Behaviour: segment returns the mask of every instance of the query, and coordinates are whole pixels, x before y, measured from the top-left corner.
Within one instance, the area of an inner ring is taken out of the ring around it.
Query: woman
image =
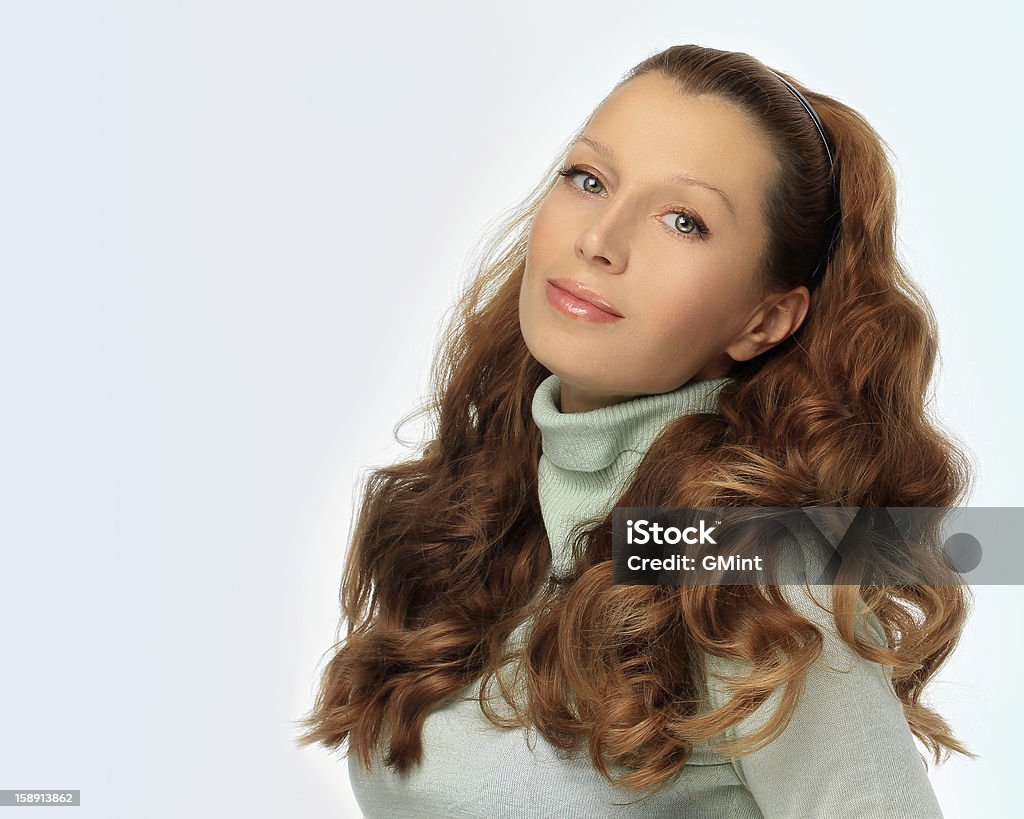
[[[830,97],[805,91],[746,54],[680,45],[634,67],[584,124],[561,161],[504,228],[460,305],[434,369],[436,434],[419,459],[375,471],[367,483],[341,592],[350,633],[337,644],[301,743],[348,744],[352,784],[366,816],[941,817],[914,735],[939,759],[950,751],[970,755],[920,695],[960,637],[970,601],[963,585],[626,586],[612,584],[610,521],[613,506],[954,506],[966,494],[971,475],[966,459],[925,417],[924,401],[936,351],[933,314],[895,257],[895,181],[880,138],[858,113]]]

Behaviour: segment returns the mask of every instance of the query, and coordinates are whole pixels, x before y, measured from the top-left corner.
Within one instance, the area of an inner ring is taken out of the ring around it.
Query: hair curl
[[[367,768],[375,755],[400,772],[421,761],[423,722],[433,709],[477,680],[483,708],[485,686],[510,659],[516,659],[529,695],[514,717],[563,749],[587,747],[594,764],[609,779],[630,788],[662,787],[683,768],[697,742],[719,735],[784,685],[783,704],[758,734],[723,750],[738,755],[773,741],[788,723],[808,667],[821,652],[822,632],[787,603],[779,587],[612,585],[610,517],[583,531],[575,544],[578,559],[570,577],[548,578],[550,552],[536,491],[541,439],[531,415],[532,396],[549,372],[531,356],[520,333],[517,310],[530,222],[554,179],[561,155],[538,186],[500,225],[447,324],[431,372],[433,397],[419,412],[431,414],[432,440],[415,459],[376,469],[367,477],[340,592],[347,635],[335,643],[300,744],[348,745]],[[937,329],[930,305],[896,258],[896,184],[884,141],[856,110],[796,84],[819,113],[834,146],[841,220],[820,285],[812,288],[810,312],[798,331],[763,355],[735,366],[715,414],[686,415],[671,423],[646,454],[620,506],[954,506],[964,499],[974,475],[966,456],[929,416],[926,397],[937,352]],[[712,95],[738,107],[759,124],[780,163],[764,204],[768,238],[757,275],[765,293],[796,288],[817,262],[833,205],[827,156],[808,112],[766,66],[749,55],[688,45],[669,48],[636,65],[619,83],[658,71],[686,94]],[[971,756],[940,715],[921,702],[922,691],[959,641],[971,600],[963,585],[835,586],[834,616],[838,634],[864,658],[892,666],[892,683],[912,731],[939,760],[951,751]],[[751,662],[753,669],[725,706],[709,713],[700,711],[702,688],[694,673],[706,654]],[[856,636],[853,623],[861,599],[885,630],[885,647]],[[507,638],[518,625],[533,621],[523,645],[510,655]]]

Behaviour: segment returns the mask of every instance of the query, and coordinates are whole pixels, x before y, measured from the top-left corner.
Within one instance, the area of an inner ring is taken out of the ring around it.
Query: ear
[[[768,296],[756,309],[750,320],[740,334],[726,347],[725,351],[734,361],[744,361],[752,359],[781,342],[797,331],[802,324],[809,308],[810,295],[807,287],[802,285],[783,294]]]

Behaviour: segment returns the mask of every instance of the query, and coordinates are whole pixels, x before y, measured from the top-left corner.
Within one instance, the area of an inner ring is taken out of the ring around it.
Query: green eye
[[[588,180],[593,180],[598,188],[603,187],[595,175],[574,165],[569,167],[560,169],[558,172],[559,176],[571,179],[577,176],[583,176]],[[582,189],[589,193],[595,193],[599,192],[592,189],[585,182]]]
[[[674,217],[670,226],[671,227],[681,233],[688,235],[705,233],[697,219],[684,211],[672,211],[665,216]]]

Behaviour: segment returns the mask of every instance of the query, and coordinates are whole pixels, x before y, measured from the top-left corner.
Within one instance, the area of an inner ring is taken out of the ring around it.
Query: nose
[[[624,270],[628,257],[627,244],[621,214],[616,215],[614,207],[604,211],[597,221],[589,224],[578,236],[575,245],[575,250],[577,257],[610,273],[620,273]]]

